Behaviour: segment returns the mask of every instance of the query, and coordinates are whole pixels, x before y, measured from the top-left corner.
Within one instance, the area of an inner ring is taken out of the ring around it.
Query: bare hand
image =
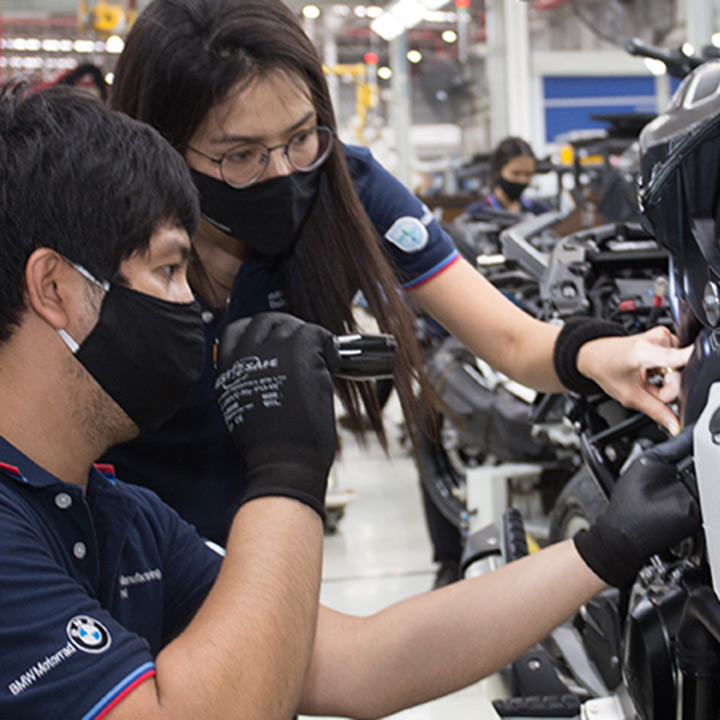
[[[608,394],[624,405],[641,411],[676,435],[681,430],[678,418],[667,405],[677,399],[680,387],[680,373],[675,371],[684,367],[692,354],[692,347],[679,348],[678,340],[667,328],[657,327],[638,335],[623,337],[602,338],[585,343],[577,355],[577,367],[582,374],[594,381]],[[659,375],[661,382],[660,386],[649,380]]]

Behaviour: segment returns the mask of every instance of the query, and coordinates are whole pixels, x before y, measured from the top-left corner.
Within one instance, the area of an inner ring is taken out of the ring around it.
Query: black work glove
[[[601,578],[611,585],[621,587],[631,584],[644,563],[651,555],[664,550],[697,531],[701,523],[696,488],[687,486],[677,469],[677,463],[692,453],[692,426],[680,435],[654,447],[642,454],[620,477],[613,491],[608,508],[588,530],[575,536],[575,545],[586,564]]]
[[[263,496],[288,496],[307,504],[324,517],[324,501],[328,474],[334,458],[336,443],[332,379],[323,350],[332,343],[332,335],[322,327],[304,322],[285,313],[264,313],[251,318],[232,322],[221,331],[216,349],[216,368],[218,375],[215,387],[221,409],[236,446],[246,461],[248,470],[248,487],[244,501]]]

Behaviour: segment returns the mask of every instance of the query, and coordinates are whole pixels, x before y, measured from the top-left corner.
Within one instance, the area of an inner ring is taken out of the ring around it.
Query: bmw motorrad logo
[[[97,654],[105,651],[111,646],[111,635],[105,626],[97,620],[89,616],[79,615],[72,618],[68,623],[66,630],[70,641],[80,650],[89,653]]]

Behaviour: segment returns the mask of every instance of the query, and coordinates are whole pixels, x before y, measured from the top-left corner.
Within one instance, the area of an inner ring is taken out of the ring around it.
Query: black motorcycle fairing
[[[678,679],[678,696],[677,717],[702,720],[720,717],[720,696],[717,691],[720,681],[720,656],[718,652],[718,642],[720,642],[720,608],[715,592],[705,583],[692,589],[685,603],[674,647],[677,661]]]
[[[444,405],[446,413],[463,444],[479,448],[501,461],[514,462],[530,462],[552,458],[552,447],[547,438],[532,432],[533,405],[521,401],[501,386],[493,387],[483,382],[483,378],[475,365],[475,357],[453,338],[447,338],[433,355],[428,365],[428,373]]]
[[[671,639],[677,630],[687,594],[680,586],[661,592],[649,592],[632,607],[625,623],[623,671],[623,678],[641,720],[675,720],[675,708],[676,676]]]
[[[671,255],[669,259],[669,284],[667,296],[675,331],[682,348],[694,342],[702,326],[697,317],[692,310],[685,296],[683,285],[683,273],[679,265]]]
[[[711,328],[718,324],[720,315],[704,302],[709,286],[720,278],[720,234],[717,227],[720,217],[720,174],[716,173],[720,157],[720,62],[710,62],[698,68],[682,83],[667,111],[646,126],[640,137],[641,161],[641,184],[639,198],[646,222],[653,230],[659,244],[669,250],[673,259],[673,289],[679,299],[673,303],[676,324],[686,343],[695,339],[686,335],[693,322],[679,313],[689,310],[702,325]]]
[[[711,329],[703,328],[698,334],[695,340],[693,353],[688,363],[682,372],[679,404],[681,409],[681,418],[684,426],[691,424],[697,420],[705,407],[710,388],[720,377],[720,328]]]
[[[600,674],[606,686],[612,690],[618,686],[622,678],[622,671],[620,660],[622,653],[622,638],[620,608],[620,593],[617,589],[613,588],[602,592],[586,604],[584,613],[576,618],[576,624],[581,625],[580,630],[588,655]]]

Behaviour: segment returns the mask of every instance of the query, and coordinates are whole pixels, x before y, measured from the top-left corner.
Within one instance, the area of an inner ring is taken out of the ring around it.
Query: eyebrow
[[[258,135],[254,136],[230,135],[223,135],[213,138],[209,141],[211,145],[218,145],[231,143],[254,142],[259,142],[263,136]],[[281,132],[282,135],[288,134],[298,129],[317,114],[314,109],[306,114],[298,121]]]
[[[189,243],[184,242],[180,240],[170,240],[163,248],[162,250],[153,255],[153,260],[160,261],[179,255],[181,262],[185,263],[189,260],[191,247]]]

